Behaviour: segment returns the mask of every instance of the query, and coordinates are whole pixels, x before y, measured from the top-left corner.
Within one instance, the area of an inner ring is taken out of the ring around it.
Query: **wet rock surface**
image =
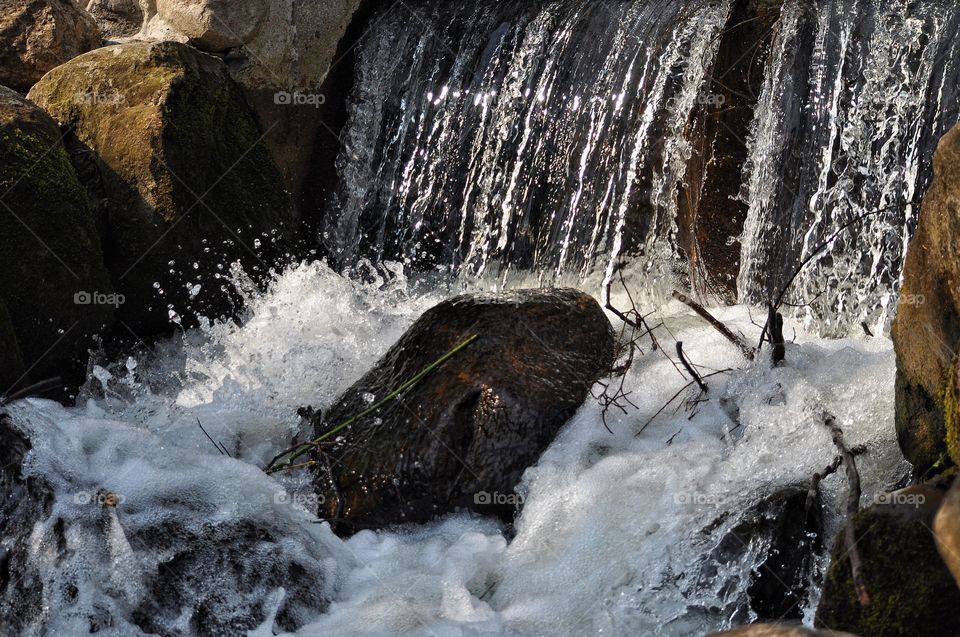
[[[342,437],[327,453],[336,460],[330,472],[324,470],[326,459],[321,457],[315,483],[325,502],[321,516],[340,519],[338,528],[348,531],[405,522],[421,522],[462,507],[511,521],[521,500],[513,491],[526,467],[532,465],[587,396],[592,384],[609,371],[614,353],[614,339],[609,322],[594,298],[573,289],[533,290],[459,296],[429,309],[367,374],[339,398],[322,420],[313,418],[316,436],[366,409],[472,335],[478,338],[398,399],[385,405],[380,411],[342,431]]]
[[[945,495],[945,486],[938,482],[914,486],[886,495],[883,500],[860,512],[853,520],[858,548],[863,564],[862,573],[871,604],[863,606],[858,602],[854,587],[849,557],[842,532],[834,544],[833,557],[824,585],[815,623],[820,627],[848,631],[873,637],[941,637],[960,634],[960,591],[937,550],[933,530],[933,519]]]
[[[8,358],[12,367],[0,375],[6,378],[19,357],[23,370],[10,379],[11,384],[27,370],[34,381],[56,377],[79,384],[85,375],[90,348],[97,347],[94,338],[112,323],[114,306],[94,301],[111,295],[112,287],[86,194],[73,169],[56,123],[41,109],[12,90],[0,86],[0,193],[4,194],[0,212],[0,301],[7,311],[0,311],[0,335],[5,321],[17,340],[0,359]],[[13,388],[6,384],[0,388],[0,395]]]
[[[949,568],[960,587],[960,480],[954,478],[953,485],[945,498],[935,519],[934,526],[935,539],[942,558]]]
[[[707,637],[857,637],[851,633],[828,630],[814,630],[799,626],[775,624],[756,624],[748,626],[744,626],[728,631],[711,634]]]
[[[103,229],[105,257],[117,290],[125,296],[117,311],[120,319],[142,338],[171,329],[171,319],[189,325],[200,315],[214,318],[236,314],[238,297],[226,280],[232,262],[239,261],[254,280],[265,278],[268,268],[286,259],[292,214],[281,176],[264,144],[254,116],[221,60],[178,43],[132,43],[100,48],[54,70],[32,89],[30,96],[73,133],[67,138],[76,167],[86,186]]]
[[[939,143],[934,162],[934,178],[924,196],[917,231],[910,244],[904,268],[903,283],[892,333],[897,353],[896,410],[897,433],[905,456],[921,474],[950,455],[954,462],[960,462],[960,411],[957,406],[955,358],[960,342],[960,127],[954,127]]]

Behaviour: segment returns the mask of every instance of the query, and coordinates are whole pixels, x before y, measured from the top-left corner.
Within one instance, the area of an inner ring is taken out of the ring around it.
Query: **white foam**
[[[105,490],[123,498],[108,521],[105,545],[95,523],[75,525],[74,557],[58,565],[50,528],[38,529],[34,554],[52,582],[83,571],[80,605],[106,605],[121,616],[144,593],[142,573],[163,560],[126,539],[172,515],[199,530],[205,520],[251,520],[280,529],[287,540],[283,550],[315,565],[333,602],[328,612],[299,629],[297,635],[468,635],[695,634],[724,625],[729,610],[743,598],[760,546],[712,578],[704,577],[703,559],[737,518],[726,519],[713,534],[700,532],[727,511],[740,512],[781,487],[806,483],[836,455],[820,415],[827,409],[837,417],[851,444],[864,444],[870,451],[861,458],[866,503],[903,471],[893,429],[893,352],[886,337],[821,340],[801,334],[787,349],[787,365],[773,369],[764,361],[748,363],[717,332],[677,302],[660,307],[658,337],[672,355],[675,339],[704,373],[733,366],[735,371],[710,377],[708,399],[693,405],[694,388],[633,436],[687,381],[661,353],[649,351],[637,360],[624,384],[637,408],[608,416],[605,429],[599,404],[590,398],[523,480],[524,510],[510,543],[494,521],[463,513],[400,532],[362,532],[344,542],[279,493],[309,496],[309,481],[301,474],[270,478],[258,470],[296,434],[298,405],[324,406],[368,368],[421,312],[452,292],[435,288],[418,289],[395,271],[361,285],[318,264],[302,265],[280,276],[268,294],[252,295],[247,323],[210,325],[168,341],[151,354],[101,366],[84,402],[69,409],[41,400],[20,401],[10,409],[36,433],[28,470],[48,478],[57,489],[56,512],[75,520],[103,515],[104,508],[82,503],[76,496]],[[759,332],[744,307],[714,309],[721,320],[755,340]],[[66,631],[79,627],[76,616],[51,603],[48,624]],[[825,502],[836,512],[846,484],[835,475],[824,482]],[[223,456],[201,433],[196,419],[235,457]],[[280,588],[269,593],[274,608],[287,592]],[[271,634],[272,618],[255,634]],[[839,520],[831,514],[827,523],[832,534]]]

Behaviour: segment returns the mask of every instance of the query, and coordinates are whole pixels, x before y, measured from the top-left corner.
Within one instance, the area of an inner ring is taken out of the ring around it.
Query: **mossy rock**
[[[958,586],[960,586],[960,480],[954,478],[953,486],[941,505],[935,520],[934,529],[937,546],[944,561],[953,574]]]
[[[74,161],[102,219],[106,261],[118,291],[127,297],[117,316],[142,337],[170,329],[170,309],[190,324],[200,315],[212,318],[235,315],[237,298],[226,279],[231,263],[239,261],[248,274],[259,280],[287,254],[292,223],[291,205],[279,172],[262,141],[262,134],[250,109],[220,59],[175,42],[137,43],[108,46],[78,57],[47,74],[30,92],[30,96],[70,130]]]
[[[913,463],[920,474],[945,461],[960,462],[960,418],[956,417],[955,367],[960,340],[960,127],[955,127],[941,139],[935,156],[933,181],[925,194],[917,231],[910,244],[904,268],[904,280],[892,333],[897,353],[896,418],[897,432],[905,457]]]
[[[934,515],[943,499],[945,487],[941,484],[916,486],[889,495],[886,502],[876,504],[860,512],[853,520],[858,549],[863,563],[863,575],[870,602],[868,606],[861,606],[855,594],[852,574],[843,532],[837,539],[816,617],[818,627],[848,631],[872,637],[940,637],[960,635],[960,591],[938,552],[932,531]]]
[[[0,252],[0,296],[18,341],[23,364],[34,380],[59,376],[71,383],[82,381],[90,348],[96,345],[93,337],[112,323],[113,307],[102,304],[76,304],[76,295],[82,293],[108,295],[112,290],[86,195],[73,170],[56,124],[48,115],[12,90],[0,86]]]

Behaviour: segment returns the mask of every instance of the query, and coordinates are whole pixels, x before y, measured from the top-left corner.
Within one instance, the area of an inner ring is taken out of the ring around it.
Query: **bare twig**
[[[205,429],[202,424],[199,418],[197,418],[197,423],[202,432],[220,453],[220,454],[228,457],[232,457],[231,455],[224,446],[213,439]]]
[[[771,357],[773,365],[777,366],[785,360],[785,345],[783,333],[783,317],[771,303],[768,308],[767,328],[771,345]]]
[[[36,394],[40,394],[53,388],[62,383],[61,377],[54,377],[30,385],[7,395],[0,395],[0,406],[6,405],[16,400]]]
[[[754,356],[754,352],[740,337],[735,334],[725,325],[711,314],[701,305],[680,292],[673,290],[673,297],[687,305],[708,322],[722,335],[728,340],[740,349],[741,353],[749,360],[753,360]]]
[[[859,503],[861,495],[860,476],[856,465],[855,452],[846,446],[842,429],[837,424],[834,415],[827,413],[824,416],[824,425],[830,430],[833,441],[842,456],[849,487],[847,502],[847,517],[844,536],[846,550],[850,560],[851,569],[856,595],[861,606],[868,606],[871,602],[863,575],[863,565],[856,539],[853,519],[859,511]]]
[[[701,390],[705,393],[709,392],[709,388],[684,355],[682,347],[683,343],[680,341],[676,341],[676,350],[681,362],[689,374],[697,384]]]
[[[654,414],[644,423],[636,433],[635,436],[639,436],[646,428],[651,423],[688,388],[695,384],[695,381],[691,381],[687,383],[679,390]],[[707,374],[702,377],[704,379],[721,374],[733,371],[733,368],[728,368]]]

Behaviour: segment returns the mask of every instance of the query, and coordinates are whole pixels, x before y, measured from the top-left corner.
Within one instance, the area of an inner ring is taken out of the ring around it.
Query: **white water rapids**
[[[589,398],[534,467],[529,468],[519,489],[526,502],[511,540],[494,520],[459,513],[427,525],[380,532],[364,531],[343,542],[304,509],[312,506],[307,476],[268,477],[259,468],[288,443],[297,426],[296,408],[307,403],[324,408],[379,357],[427,307],[459,291],[440,284],[414,284],[394,264],[372,282],[360,284],[319,264],[301,265],[279,276],[267,294],[249,293],[250,316],[245,325],[216,324],[174,337],[147,354],[95,368],[95,378],[73,409],[40,399],[19,400],[8,410],[34,434],[24,470],[55,485],[54,513],[30,538],[30,560],[43,576],[45,596],[36,631],[67,635],[89,632],[90,616],[107,611],[113,623],[100,634],[138,635],[130,613],[148,594],[145,581],[170,555],[144,547],[136,537],[173,515],[188,529],[247,521],[272,525],[281,537],[272,553],[255,557],[262,561],[295,558],[316,573],[316,588],[332,600],[326,612],[308,614],[297,635],[467,636],[472,635],[694,635],[751,618],[736,614],[763,546],[747,546],[741,558],[706,576],[705,559],[746,508],[786,485],[805,485],[836,453],[820,419],[825,408],[836,415],[851,443],[868,449],[861,459],[865,504],[904,473],[892,424],[894,355],[886,337],[821,340],[798,331],[783,367],[774,369],[764,360],[748,363],[716,332],[678,302],[655,308],[659,339],[670,352],[676,338],[703,373],[731,367],[734,371],[710,377],[709,399],[692,405],[692,388],[635,436],[656,411],[687,382],[661,353],[648,351],[630,370],[625,386],[637,408],[608,416],[609,432],[602,423],[599,403]],[[714,309],[720,319],[752,340],[759,335],[745,306]],[[827,511],[839,511],[846,483],[836,474],[823,483]],[[103,519],[96,525],[73,524],[58,550],[53,524],[58,515],[72,521]],[[265,585],[264,596],[276,607],[287,593],[282,585]],[[158,619],[165,629],[192,633],[184,617]],[[119,504],[104,514],[96,493],[117,495]],[[223,456],[198,428],[197,419],[234,457]],[[69,605],[57,596],[68,580],[76,589]],[[273,616],[252,634],[273,635]],[[827,538],[833,538],[838,519],[827,515]]]

